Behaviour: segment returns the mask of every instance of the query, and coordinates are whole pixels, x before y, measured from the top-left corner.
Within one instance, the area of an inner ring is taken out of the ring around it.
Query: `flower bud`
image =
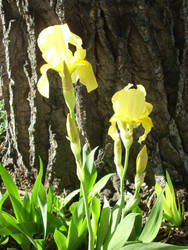
[[[148,157],[146,145],[145,144],[137,156],[136,163],[136,172],[137,174],[141,174],[145,171],[148,160]]]
[[[134,183],[135,181],[135,186],[137,190],[140,190],[141,185],[144,183],[145,173],[145,172],[141,173],[137,173],[135,176]]]
[[[79,134],[78,129],[76,125],[76,123],[71,117],[69,113],[67,116],[67,125],[66,123],[68,138],[70,140],[71,144],[71,148],[76,160],[76,161],[80,160],[81,156],[80,157],[81,150]]]
[[[122,161],[122,150],[120,136],[118,131],[116,127],[116,123],[114,122],[112,122],[110,127],[108,131],[108,133],[112,138],[114,141],[114,164],[115,162],[117,172],[120,178],[121,178],[123,170]]]
[[[115,141],[114,142],[114,164],[115,162],[117,172],[120,178],[122,177],[123,170],[122,161],[122,154],[121,141],[119,137],[119,140]]]

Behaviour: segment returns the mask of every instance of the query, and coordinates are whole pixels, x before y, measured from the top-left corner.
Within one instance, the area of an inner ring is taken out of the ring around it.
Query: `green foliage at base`
[[[40,162],[40,171],[33,187],[31,198],[26,191],[23,201],[20,196],[18,189],[5,168],[0,164],[0,174],[7,190],[5,194],[0,196],[0,245],[5,245],[11,236],[24,250],[37,249],[55,249],[57,246],[59,250],[75,250],[80,248],[87,249],[88,231],[83,195],[79,190],[75,190],[64,198],[57,196],[53,191],[52,187],[46,192],[42,183],[43,167],[41,159]],[[158,197],[153,207],[149,217],[144,227],[142,225],[142,214],[141,210],[135,208],[123,217],[117,227],[115,224],[119,207],[119,201],[112,209],[105,197],[104,204],[100,204],[98,195],[101,190],[106,184],[113,174],[109,174],[101,179],[96,184],[97,174],[93,163],[95,150],[90,153],[85,152],[85,165],[84,169],[87,174],[88,178],[86,183],[87,187],[87,196],[89,203],[89,214],[91,221],[94,239],[94,249],[99,250],[107,250],[120,249],[124,250],[149,249],[169,249],[173,250],[178,249],[188,249],[188,248],[175,246],[159,243],[152,243],[156,236],[160,228],[163,216],[163,191]],[[13,212],[7,211],[2,207],[8,196],[11,201]],[[80,194],[79,200],[68,206],[73,197]],[[87,181],[91,178],[91,182]]]

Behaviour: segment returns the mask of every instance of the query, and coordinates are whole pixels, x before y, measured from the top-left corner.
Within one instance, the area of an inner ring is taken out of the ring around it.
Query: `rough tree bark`
[[[41,55],[36,43],[37,36],[42,29],[50,25],[67,22],[73,32],[82,37],[87,53],[88,60],[92,63],[100,88],[88,95],[85,88],[79,84],[75,86],[77,98],[76,112],[83,143],[87,142],[90,148],[100,145],[96,162],[101,174],[114,170],[113,157],[113,144],[107,133],[109,125],[108,121],[112,113],[111,97],[118,90],[122,88],[128,83],[143,84],[147,92],[147,100],[153,104],[154,108],[151,116],[155,125],[146,141],[149,151],[149,161],[147,175],[147,182],[152,185],[155,179],[162,183],[164,175],[164,170],[168,169],[174,181],[187,185],[188,181],[188,73],[188,5],[187,0],[115,0],[55,0],[32,1],[16,0],[12,1],[1,0],[1,35],[3,43],[1,47],[1,77],[6,110],[8,115],[8,127],[6,135],[6,148],[3,159],[3,165],[13,164],[16,172],[25,174],[30,179],[38,168],[38,154],[42,157],[44,163],[46,179],[60,191],[64,188],[72,188],[77,185],[75,173],[74,160],[66,139],[65,122],[67,112],[61,92],[61,84],[58,75],[50,70],[49,74],[51,87],[49,100],[40,96],[36,89],[37,80],[40,74],[39,69],[43,62]],[[129,177],[133,176],[135,167],[134,163],[139,146],[136,142],[132,150],[131,165],[129,169]]]

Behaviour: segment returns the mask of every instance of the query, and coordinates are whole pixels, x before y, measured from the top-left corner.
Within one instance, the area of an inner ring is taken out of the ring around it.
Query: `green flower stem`
[[[126,148],[126,153],[124,167],[122,176],[121,181],[120,191],[121,195],[121,201],[120,205],[121,213],[124,206],[125,202],[124,187],[125,178],[127,170],[129,157],[129,150],[131,148],[128,148],[127,150]]]
[[[133,209],[139,204],[141,199],[140,198],[140,193],[139,195],[140,191],[140,187],[136,189],[133,198],[132,196],[132,200],[127,203],[123,212],[122,217],[123,218]]]
[[[75,122],[75,115],[74,111],[69,110],[71,115],[71,117]]]
[[[81,187],[84,201],[85,209],[86,216],[88,229],[89,235],[88,250],[93,250],[94,248],[94,243],[93,232],[92,228],[91,223],[89,212],[89,208],[88,199],[86,192],[85,187],[83,182],[81,182]]]
[[[120,204],[117,217],[116,221],[115,230],[121,219],[122,218],[123,218],[122,214],[122,210],[124,206],[125,202],[124,191],[124,183],[127,170],[128,165],[129,153],[130,148],[127,148],[126,151],[125,161],[122,175],[120,181],[121,181],[120,186],[120,191],[121,197]]]
[[[68,108],[70,113],[73,120],[75,120],[75,116],[74,111],[76,103],[76,99],[73,85],[71,77],[71,74],[66,63],[64,61],[64,76],[62,78],[62,82],[63,94],[65,101],[66,104]]]
[[[88,199],[85,188],[83,181],[81,181],[82,177],[82,174],[81,176],[79,172],[78,175],[78,176],[80,180],[81,186],[84,202],[86,216],[88,229],[89,237],[88,246],[88,250],[93,250],[94,248],[94,241],[93,232],[92,228],[91,223],[89,212],[89,208]],[[73,91],[69,93],[69,92],[66,93],[65,91],[63,92],[67,106],[68,108],[72,119],[75,121],[75,116],[74,109],[76,101],[74,92],[74,88]],[[73,153],[75,157],[76,162],[78,160],[75,154],[74,150],[73,149]],[[78,162],[77,163],[77,170],[79,166],[80,167],[82,168],[82,164],[78,164]],[[81,156],[80,155],[80,160],[79,162],[82,163]]]

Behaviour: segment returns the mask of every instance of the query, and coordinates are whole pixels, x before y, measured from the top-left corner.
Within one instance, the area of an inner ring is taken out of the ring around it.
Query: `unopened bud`
[[[141,174],[145,171],[148,160],[148,157],[146,145],[145,144],[137,156],[136,163],[136,172],[137,174]]]
[[[120,136],[118,131],[116,127],[116,122],[112,122],[110,127],[108,131],[108,133],[112,138],[114,141],[114,164],[115,162],[117,172],[120,178],[122,175],[123,170],[122,161],[122,150]]]
[[[122,177],[123,170],[122,161],[122,154],[121,141],[119,137],[119,140],[115,141],[114,144],[114,160],[116,167],[117,172],[120,178]]]
[[[145,173],[145,172],[141,173],[136,173],[135,178],[134,182],[135,180],[135,186],[137,190],[140,190],[141,185],[144,183]]]
[[[80,157],[81,152],[81,148],[80,143],[79,133],[78,129],[76,125],[76,123],[71,117],[69,113],[67,116],[67,122],[66,126],[67,130],[68,138],[70,140],[71,144],[71,148],[76,160],[76,161],[80,160],[81,156]]]

